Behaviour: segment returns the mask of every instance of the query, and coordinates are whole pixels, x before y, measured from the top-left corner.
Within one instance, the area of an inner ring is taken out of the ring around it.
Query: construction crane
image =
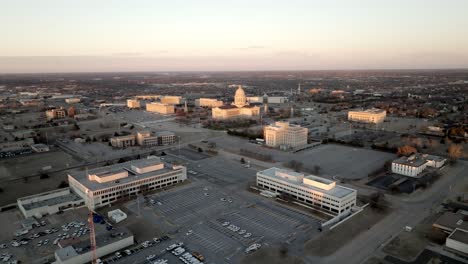
[[[93,207],[91,203],[95,203],[93,202],[94,200],[93,195],[91,191],[87,190],[88,204],[87,204],[89,212],[88,213],[88,222],[90,229],[90,248],[92,255],[91,263],[94,264],[98,263],[97,262],[96,249],[96,238],[95,234],[94,217]]]

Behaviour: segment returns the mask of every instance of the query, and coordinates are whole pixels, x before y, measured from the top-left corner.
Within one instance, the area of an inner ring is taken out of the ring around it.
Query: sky
[[[354,69],[409,69],[468,68],[468,1],[463,0],[265,0],[51,0],[0,0],[0,73],[66,72],[149,71],[189,71],[312,70]]]

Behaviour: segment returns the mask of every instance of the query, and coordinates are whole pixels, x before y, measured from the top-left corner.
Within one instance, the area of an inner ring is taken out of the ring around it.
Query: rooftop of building
[[[174,136],[175,134],[174,132],[170,131],[159,131],[155,132],[155,135],[158,136]]]
[[[39,144],[34,144],[30,145],[33,147],[40,148],[48,148],[48,145],[41,143],[37,143]]]
[[[266,128],[273,129],[281,129],[285,128],[292,129],[302,129],[304,128],[299,125],[293,124],[291,124],[288,122],[278,121],[274,123],[267,126],[266,127]]]
[[[364,113],[377,114],[386,113],[386,111],[381,109],[373,108],[370,109],[360,110],[349,111],[351,112],[355,112],[353,113],[360,112]]]
[[[147,105],[156,105],[167,106],[171,106],[171,104],[162,103],[160,102],[149,102],[151,103],[147,103]]]
[[[136,136],[132,134],[128,134],[130,135],[123,135],[111,137],[115,139],[120,139],[133,138]]]
[[[146,159],[134,160],[126,162],[98,168],[91,170],[89,170],[87,174],[86,171],[81,171],[71,172],[68,176],[73,178],[90,190],[93,191],[104,189],[120,185],[143,179],[152,177],[170,172],[180,168],[167,163],[161,162],[160,158],[154,159]],[[96,175],[100,176],[104,174],[112,175],[121,172],[127,172],[129,176],[122,177],[115,180],[103,182],[99,182],[90,179],[89,175]],[[157,166],[163,165],[159,168],[147,172],[139,173],[135,169],[144,169],[153,166]]]
[[[464,243],[464,244],[468,244],[468,231],[463,230],[458,228],[457,228],[449,235],[448,239],[450,239]]]
[[[281,180],[283,180],[296,185],[302,187],[319,192],[335,197],[342,198],[356,191],[355,190],[335,184],[335,181],[313,175],[307,175],[289,170],[274,167],[258,172],[258,173]],[[318,182],[318,185],[329,186],[329,189],[312,185],[310,185],[314,182]]]
[[[466,230],[468,231],[468,221],[463,220],[468,216],[460,213],[446,212],[442,215],[435,221],[433,225],[440,228],[450,230],[454,230],[457,228],[461,229]]]
[[[412,155],[407,157],[408,156],[403,156],[393,161],[393,163],[395,163],[409,166],[414,167],[419,167],[423,165],[427,162],[429,161],[433,161],[440,162],[445,160],[445,158],[439,156],[424,154],[418,153],[416,153]]]
[[[69,188],[63,188],[47,192],[20,198],[18,200],[26,210],[29,210],[46,206],[52,206],[72,202],[77,202],[83,199],[77,195],[69,190]],[[51,195],[60,193],[63,192],[63,195],[46,199],[41,199],[41,197],[46,197],[46,195]],[[67,192],[68,189],[68,194]]]
[[[84,236],[80,239],[75,239],[72,241],[59,241],[65,247],[56,250],[55,255],[63,262],[66,260],[82,254],[84,254],[90,251],[91,247],[89,239],[89,236]],[[129,237],[133,237],[133,235],[128,229],[121,227],[112,229],[111,231],[104,230],[100,230],[96,232],[96,247],[98,248],[125,239]]]

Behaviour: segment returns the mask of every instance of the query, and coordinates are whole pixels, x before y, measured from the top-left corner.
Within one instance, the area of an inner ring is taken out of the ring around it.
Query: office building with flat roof
[[[140,108],[140,101],[136,99],[128,99],[127,102],[127,107],[131,109],[135,109]]]
[[[47,120],[60,119],[65,118],[67,115],[67,113],[65,109],[61,108],[59,109],[54,109],[48,110],[45,112]]]
[[[392,172],[398,174],[411,177],[418,177],[427,167],[440,168],[445,164],[446,159],[438,156],[425,154],[416,153],[408,157],[404,156],[397,159],[392,162]]]
[[[135,135],[127,135],[123,136],[119,136],[110,138],[110,142],[113,147],[120,148],[124,148],[132,146],[134,146],[136,141],[135,140]]]
[[[307,145],[308,133],[308,129],[302,127],[298,125],[292,125],[287,122],[275,122],[277,123],[264,127],[264,137],[266,146],[285,148],[283,149],[295,148]]]
[[[175,105],[162,103],[153,102],[151,103],[146,104],[146,110],[149,112],[154,112],[162,114],[173,114],[175,110],[174,111],[174,106]]]
[[[196,100],[196,104],[201,107],[207,107],[209,108],[220,107],[224,104],[223,101],[220,101],[216,99],[210,98],[200,98]]]
[[[349,111],[348,114],[348,120],[353,121],[365,123],[374,123],[376,124],[384,122],[384,120],[386,116],[386,112],[387,111],[378,109],[372,108],[374,109],[369,109],[361,111]]]
[[[166,187],[187,180],[186,167],[162,162],[158,157],[152,159],[147,159],[133,160],[128,162],[111,165],[87,171],[79,171],[68,174],[68,179],[69,185],[72,190],[86,201],[86,204],[92,208],[96,208],[108,205],[113,203],[119,199],[135,195],[142,192],[154,190]]]
[[[310,205],[330,213],[337,215],[347,214],[356,203],[357,191],[343,186],[337,185],[335,181],[330,180],[312,175],[307,175],[289,170],[276,168],[275,167],[257,172],[257,186],[279,194],[285,194],[299,201]]]
[[[175,105],[179,105],[184,103],[186,101],[180,96],[164,96],[160,99],[161,101],[161,103],[166,104]]]
[[[138,145],[146,147],[159,146],[159,141],[157,136],[153,136],[150,131],[139,131],[141,132],[137,132],[136,137],[137,143]]]

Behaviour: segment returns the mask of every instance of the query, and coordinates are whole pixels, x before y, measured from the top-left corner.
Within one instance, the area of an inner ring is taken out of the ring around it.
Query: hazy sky
[[[221,70],[282,70],[420,68],[468,68],[468,0],[462,0],[245,0],[85,0],[0,0],[0,73],[19,72],[121,71]]]

